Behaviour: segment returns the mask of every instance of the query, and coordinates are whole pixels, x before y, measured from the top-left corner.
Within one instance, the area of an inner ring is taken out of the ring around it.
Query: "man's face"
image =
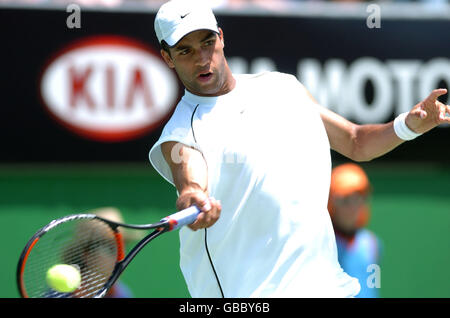
[[[227,76],[227,66],[223,50],[224,46],[222,30],[220,34],[207,30],[199,30],[191,33],[182,38],[173,48],[170,48],[170,56],[166,51],[161,50],[162,55],[169,67],[175,69],[180,79],[188,91],[194,94],[202,96],[217,96],[229,92],[229,82]]]

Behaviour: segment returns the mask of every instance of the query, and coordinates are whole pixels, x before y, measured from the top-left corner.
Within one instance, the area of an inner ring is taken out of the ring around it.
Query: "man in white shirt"
[[[160,138],[150,151],[150,161],[158,172],[176,187],[179,196],[176,203],[178,210],[196,204],[202,211],[194,223],[180,231],[180,265],[192,297],[351,297],[358,294],[360,287],[358,281],[344,273],[338,262],[335,237],[327,209],[331,168],[330,148],[356,161],[367,161],[387,153],[405,141],[410,140],[442,123],[450,122],[446,114],[450,107],[437,101],[437,97],[446,93],[445,89],[434,90],[428,98],[391,123],[374,125],[357,125],[318,105],[304,87],[294,76],[275,72],[269,72],[255,75],[233,75],[224,56],[224,35],[210,9],[195,2],[174,0],[162,5],[155,19],[155,30],[162,47],[161,54],[168,66],[176,71],[185,88],[185,94],[164,129]]]

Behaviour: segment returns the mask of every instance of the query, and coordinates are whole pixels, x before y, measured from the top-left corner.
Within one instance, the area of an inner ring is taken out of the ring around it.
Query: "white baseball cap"
[[[211,8],[207,5],[205,1],[181,0],[172,0],[162,5],[157,13],[154,24],[155,31],[160,44],[163,40],[171,47],[177,43],[186,35],[194,31],[204,29],[213,31],[219,33],[217,21]]]

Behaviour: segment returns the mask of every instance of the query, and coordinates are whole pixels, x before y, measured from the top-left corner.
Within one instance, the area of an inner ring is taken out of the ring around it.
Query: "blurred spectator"
[[[379,297],[379,289],[369,285],[367,281],[371,273],[368,270],[369,266],[373,264],[379,265],[381,248],[380,241],[375,234],[366,228],[370,217],[369,196],[371,192],[371,186],[368,177],[361,167],[352,163],[347,163],[336,167],[332,170],[330,193],[328,207],[335,231],[338,250],[338,254],[339,262],[344,270],[351,276],[358,278],[361,286],[361,290],[357,297],[368,298],[372,298]]]
[[[93,292],[98,292],[97,287],[102,286],[113,271],[117,259],[116,238],[111,231],[104,231],[105,224],[97,222],[83,222],[77,224],[75,235],[73,239],[65,247],[61,257],[63,263],[78,267],[82,275],[86,274],[85,285],[82,284],[76,291],[69,293],[60,292],[50,289],[44,293],[44,298],[83,298],[92,296]],[[103,297],[106,298],[132,298],[133,294],[128,286],[118,279]],[[111,207],[105,207],[86,212],[119,223],[125,223],[121,213],[117,208]],[[120,231],[125,249],[127,243],[133,240],[141,239],[143,235],[140,231],[127,229],[121,229]],[[94,242],[90,237],[89,233],[96,233]]]
[[[119,279],[110,289],[105,296],[105,298],[129,298],[134,297],[129,287]],[[122,214],[118,208],[112,207],[104,207],[89,212],[97,215],[103,218],[119,223],[125,223]],[[124,239],[125,246],[132,241],[138,240],[143,237],[140,231],[125,229],[121,229],[123,239]]]

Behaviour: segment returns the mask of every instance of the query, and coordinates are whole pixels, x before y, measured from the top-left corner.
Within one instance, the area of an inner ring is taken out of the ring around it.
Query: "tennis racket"
[[[195,205],[164,218],[157,223],[141,225],[124,224],[111,221],[93,214],[76,214],[67,216],[54,220],[39,230],[30,238],[20,256],[17,268],[17,282],[20,294],[23,298],[100,298],[104,296],[132,260],[142,249],[148,243],[165,232],[171,231],[194,222],[200,211]],[[79,269],[81,276],[81,282],[76,290],[70,293],[62,293],[54,290],[46,284],[46,275],[49,268],[57,264],[67,264],[72,265]],[[120,231],[120,227],[124,228],[144,230],[155,229],[131,249],[126,256],[122,235]]]

